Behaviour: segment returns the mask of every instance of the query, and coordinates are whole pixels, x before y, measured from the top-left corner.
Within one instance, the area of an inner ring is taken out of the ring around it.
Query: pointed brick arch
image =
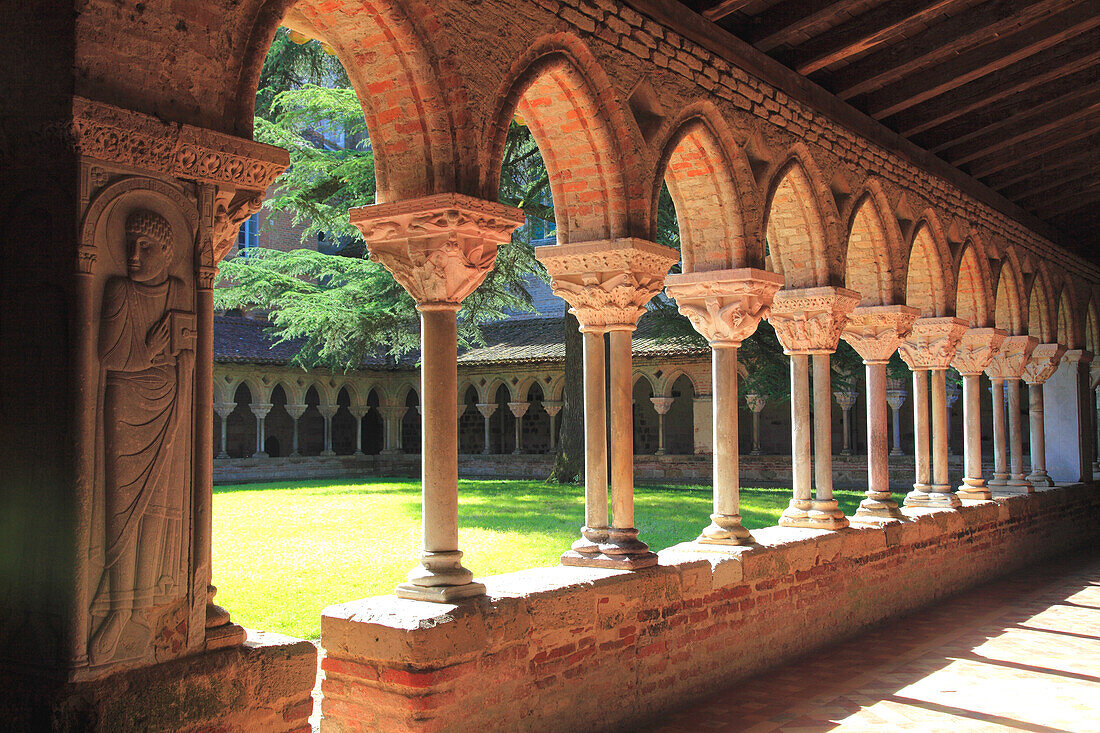
[[[1027,334],[1038,339],[1042,343],[1053,343],[1057,336],[1057,324],[1055,320],[1057,306],[1052,285],[1045,266],[1040,264],[1033,279],[1027,299]]]
[[[953,307],[953,290],[950,279],[950,256],[942,230],[933,212],[927,212],[915,227],[908,257],[906,283],[906,304],[919,310],[922,317],[949,315]]]
[[[896,258],[901,249],[902,236],[896,220],[890,213],[889,205],[879,187],[872,182],[856,202],[850,219],[845,257],[845,287],[861,293],[861,305],[885,305],[898,303],[903,292],[899,274],[900,270]]]
[[[1015,249],[1009,246],[1005,251],[1005,255],[998,276],[995,293],[995,312],[994,323],[995,327],[1006,331],[1011,335],[1024,335],[1027,330],[1027,315],[1023,273]]]
[[[592,241],[629,236],[633,230],[632,221],[642,221],[648,204],[637,176],[626,176],[626,170],[641,171],[637,154],[625,152],[623,136],[636,125],[630,122],[615,91],[593,55],[579,39],[567,34],[554,34],[537,41],[510,69],[498,98],[502,101],[487,133],[488,145],[483,155],[481,195],[491,200],[498,197],[500,170],[509,123],[517,114],[525,121],[537,143],[548,172],[559,243]]]
[[[829,239],[821,197],[805,166],[803,159],[796,155],[780,168],[769,191],[765,217],[768,252],[768,263],[771,269],[785,277],[785,288],[802,288],[831,284],[828,262]]]
[[[1097,294],[1093,292],[1090,298],[1086,314],[1084,338],[1084,348],[1095,355],[1100,354],[1100,337],[1100,314],[1097,307]]]
[[[972,237],[966,244],[961,251],[955,277],[956,287],[955,315],[969,322],[971,328],[989,327],[994,319],[993,298],[989,288],[992,278],[987,259],[980,241]]]
[[[717,112],[709,105],[697,105],[686,110],[670,127],[671,132],[664,146],[653,187],[651,215],[655,227],[657,206],[662,182],[666,183],[675,205],[684,272],[708,271],[760,265],[763,259],[759,230],[745,225],[744,197],[753,187],[751,171]]]
[[[1082,327],[1079,309],[1079,302],[1072,281],[1067,277],[1063,283],[1057,302],[1055,337],[1056,341],[1070,349],[1077,349],[1082,348]]]

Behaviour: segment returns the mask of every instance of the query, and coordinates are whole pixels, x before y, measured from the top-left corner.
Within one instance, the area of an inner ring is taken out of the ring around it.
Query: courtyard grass
[[[417,479],[373,478],[352,481],[334,480],[298,481],[214,487],[214,582],[219,589],[217,601],[229,609],[235,621],[246,626],[311,639],[320,637],[320,610],[334,603],[392,592],[415,562],[420,548],[420,483]],[[480,577],[538,566],[556,565],[560,555],[577,536],[583,517],[583,488],[533,481],[460,480],[460,546],[465,552],[464,564]],[[711,487],[656,485],[636,488],[636,526],[654,551],[695,538],[711,512]],[[774,525],[790,496],[790,489],[741,489],[741,510],[745,525],[751,529]],[[836,497],[846,514],[852,514],[863,494],[852,491],[836,491]]]

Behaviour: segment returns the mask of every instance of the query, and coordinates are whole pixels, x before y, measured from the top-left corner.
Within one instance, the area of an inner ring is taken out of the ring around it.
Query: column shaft
[[[933,465],[933,491],[941,493],[950,493],[948,461],[948,415],[946,385],[946,369],[931,370],[932,447]]]
[[[867,453],[868,467],[868,488],[865,497],[856,513],[856,518],[863,521],[880,521],[900,518],[901,514],[896,503],[891,496],[889,485],[889,438],[888,434],[886,362],[865,362],[868,449]]]
[[[893,431],[893,446],[891,452],[892,455],[899,456],[903,455],[901,444],[901,430],[900,407],[891,407]]]
[[[356,418],[356,445],[355,454],[362,454],[362,416]]]
[[[746,544],[752,541],[751,535],[742,525],[739,513],[739,468],[737,372],[737,347],[728,345],[712,347],[712,374],[713,404],[712,417],[714,448],[713,453],[713,506],[712,523],[704,529],[698,541],[705,544]]]
[[[915,370],[913,374],[913,384],[914,388],[913,399],[914,425],[915,432],[914,439],[914,450],[916,477],[915,490],[926,493],[930,489],[931,477],[931,471],[929,450],[930,444],[928,379],[928,370]]]
[[[483,416],[484,430],[484,447],[482,453],[488,455],[491,451],[491,427],[490,416]]]
[[[759,437],[760,431],[760,412],[753,410],[752,415],[752,444],[751,455],[759,455],[761,452]]]
[[[522,424],[523,416],[514,416],[514,438],[515,446],[512,454],[522,454]]]
[[[612,517],[612,527],[620,529],[634,528],[633,484],[633,440],[631,375],[632,377],[631,330],[612,330],[610,336],[611,483]]]
[[[579,552],[596,553],[599,543],[606,542],[609,516],[608,508],[606,415],[605,398],[606,394],[604,332],[597,330],[585,330],[582,335],[583,339],[585,446],[585,526],[582,530],[583,538],[574,543],[573,549]]]
[[[842,449],[841,453],[846,456],[851,455],[851,439],[850,414],[851,408],[846,407],[842,409]]]
[[[221,449],[218,458],[228,458],[227,447],[227,416],[220,416],[221,434]]]
[[[665,455],[665,413],[658,413],[658,444],[657,455]]]
[[[299,455],[299,417],[294,417],[292,421],[292,455]]]
[[[790,358],[791,380],[792,465],[792,489],[793,493],[792,508],[808,509],[811,496],[811,447],[810,428],[811,422],[809,384],[809,356],[804,354],[793,354]]]
[[[980,397],[980,375],[974,374],[963,375],[964,452],[964,470],[963,483],[958,489],[959,499],[988,500],[992,498],[991,493],[985,485],[982,475],[981,424]]]
[[[1023,458],[1022,423],[1020,397],[1020,379],[1011,379],[1004,382],[1008,395],[1008,402],[1010,461],[1010,477],[1007,485],[1016,491],[1029,492],[1033,490],[1030,483],[1026,479],[1023,466]]]
[[[1043,384],[1030,384],[1029,389],[1030,445],[1031,461],[1031,474],[1027,476],[1028,482],[1035,486],[1052,486],[1053,482],[1047,474],[1045,463],[1045,426]]]
[[[992,393],[992,416],[994,440],[994,478],[989,482],[989,486],[1005,486],[1009,477],[1007,453],[1008,449],[1005,408],[1004,379],[991,379]]]
[[[832,406],[830,354],[813,354],[814,438],[813,452],[814,480],[816,487],[816,499],[823,501],[832,500],[832,471],[833,471],[831,410]]]

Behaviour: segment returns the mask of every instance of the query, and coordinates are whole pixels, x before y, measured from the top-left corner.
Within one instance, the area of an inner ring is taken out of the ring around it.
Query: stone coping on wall
[[[774,527],[754,531],[755,545],[713,552],[684,543],[662,551],[658,568],[634,572],[558,566],[483,578],[488,596],[462,605],[444,605],[382,596],[335,605],[322,612],[322,643],[326,650],[323,713],[338,729],[413,730],[537,729],[541,730],[612,729],[713,690],[735,679],[854,633],[872,624],[1046,556],[1094,540],[1100,515],[1100,491],[1095,484],[1075,484],[983,502],[968,502],[959,510],[905,509],[906,520],[886,527],[856,526],[836,532]]]

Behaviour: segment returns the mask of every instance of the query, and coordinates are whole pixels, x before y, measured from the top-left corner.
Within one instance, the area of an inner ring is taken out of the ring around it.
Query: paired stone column
[[[907,397],[903,380],[887,379],[887,402],[891,410],[892,422],[892,446],[889,455],[894,456],[904,456],[901,445],[901,428],[900,411]]]
[[[1003,340],[1000,350],[985,370],[993,385],[995,456],[995,475],[989,485],[1007,490],[1026,493],[1033,490],[1023,470],[1022,447],[1022,432],[1019,387],[1019,383],[1032,352],[1038,344],[1038,340],[1028,336],[1009,336]],[[1005,422],[1005,395],[1007,391],[1007,432]]]
[[[641,239],[625,238],[601,241],[536,247],[536,256],[550,273],[553,292],[568,302],[580,325],[584,347],[585,431],[586,456],[585,521],[581,538],[562,557],[562,564],[634,569],[656,565],[657,557],[637,537],[633,508],[633,448],[631,339],[639,317],[645,312],[645,304],[662,289],[667,270],[680,259],[676,251]],[[605,417],[604,334],[610,332],[611,472],[612,516],[608,523],[606,476],[607,454],[607,425]]]
[[[458,548],[457,312],[463,299],[479,286],[493,265],[497,248],[510,240],[513,230],[524,222],[523,212],[512,207],[449,192],[419,199],[352,209],[349,220],[361,231],[372,259],[384,265],[415,300],[421,315],[422,520],[423,548],[420,564],[409,573],[408,580],[395,589],[400,598],[445,602],[483,594],[484,588],[461,563],[462,552]]]
[[[651,397],[650,400],[658,417],[658,448],[655,454],[659,456],[666,454],[665,445],[665,417],[671,408],[674,401],[672,397]]]
[[[563,406],[563,401],[543,401],[542,406],[549,416],[550,438],[550,448],[551,452],[556,451],[557,438],[556,419]]]
[[[961,392],[959,384],[952,380],[948,380],[946,385],[947,423],[947,449],[949,457],[952,453],[951,447],[953,431],[952,415],[954,405],[959,399]]]
[[[780,275],[756,269],[744,268],[735,270],[713,271],[668,276],[666,291],[677,302],[679,310],[708,341],[712,347],[713,429],[713,511],[710,525],[705,528],[696,542],[707,545],[737,545],[751,543],[752,537],[742,524],[739,512],[739,440],[737,384],[737,351],[743,340],[755,332],[760,320],[768,314],[770,304],[783,281]]]
[[[487,455],[491,453],[491,423],[490,419],[498,407],[497,403],[476,403],[477,410],[483,416],[484,438],[484,444],[482,454]]]
[[[761,455],[760,438],[760,416],[766,406],[766,398],[757,394],[747,394],[745,397],[746,403],[752,413],[751,432],[751,446],[750,455]]]
[[[362,420],[370,410],[370,406],[356,406],[348,409],[356,421],[356,447],[353,455],[359,456],[363,455],[362,446]]]
[[[332,432],[332,419],[338,411],[339,405],[319,405],[318,409],[324,421],[323,440],[323,449],[319,455],[329,457],[336,455],[333,449]]]
[[[831,385],[830,356],[835,350],[849,316],[860,300],[858,292],[836,287],[816,287],[807,289],[781,290],[775,295],[769,319],[785,352],[791,359],[792,459],[793,497],[780,519],[779,525],[835,530],[849,525],[832,496]],[[811,480],[809,360],[813,355],[813,482],[816,486],[816,498],[813,498]]]
[[[899,349],[900,355],[914,374],[914,403],[916,480],[913,491],[908,494],[904,502],[906,506],[921,507],[956,508],[962,505],[949,482],[947,445],[946,370],[955,356],[957,346],[968,325],[964,320],[950,317],[917,318],[909,335]],[[932,385],[931,426],[929,420],[928,383],[930,377]]]
[[[866,399],[868,450],[868,489],[854,517],[857,521],[876,523],[895,521],[901,518],[901,511],[891,495],[889,484],[889,447],[887,413],[888,395],[886,370],[892,356],[910,332],[919,313],[916,309],[902,305],[856,307],[850,316],[843,337],[864,360],[866,376]],[[895,440],[898,434],[897,408],[895,408]]]
[[[266,417],[274,405],[271,403],[251,403],[250,408],[256,419],[256,449],[252,458],[266,458],[269,456],[264,449],[265,441],[265,423]]]
[[[841,455],[848,456],[852,456],[851,435],[851,429],[850,412],[855,405],[858,399],[858,392],[852,391],[836,391],[832,395],[842,410],[842,444]]]
[[[1031,472],[1025,479],[1032,486],[1052,487],[1054,483],[1046,471],[1045,450],[1045,425],[1043,385],[1057,369],[1066,350],[1065,346],[1055,343],[1037,344],[1024,368],[1023,381],[1029,385],[1029,425]]]
[[[299,421],[308,407],[308,404],[286,404],[285,408],[292,421],[292,446],[290,456],[295,457],[300,456],[299,439]]]
[[[989,365],[999,350],[1006,336],[1004,331],[991,328],[970,328],[963,335],[958,344],[952,365],[963,377],[964,455],[964,475],[956,493],[960,500],[990,500],[992,495],[983,478],[981,439],[980,376]]]
[[[218,402],[213,405],[214,411],[220,416],[220,450],[216,458],[225,459],[230,457],[227,452],[227,420],[230,415],[237,406],[236,402]]]
[[[523,401],[514,401],[507,404],[515,419],[514,426],[514,437],[515,447],[512,453],[517,455],[522,453],[522,419],[530,407],[530,403]]]
[[[378,408],[383,420],[384,446],[381,452],[385,455],[393,455],[401,453],[401,421],[408,410],[408,406],[398,405],[382,406]]]

